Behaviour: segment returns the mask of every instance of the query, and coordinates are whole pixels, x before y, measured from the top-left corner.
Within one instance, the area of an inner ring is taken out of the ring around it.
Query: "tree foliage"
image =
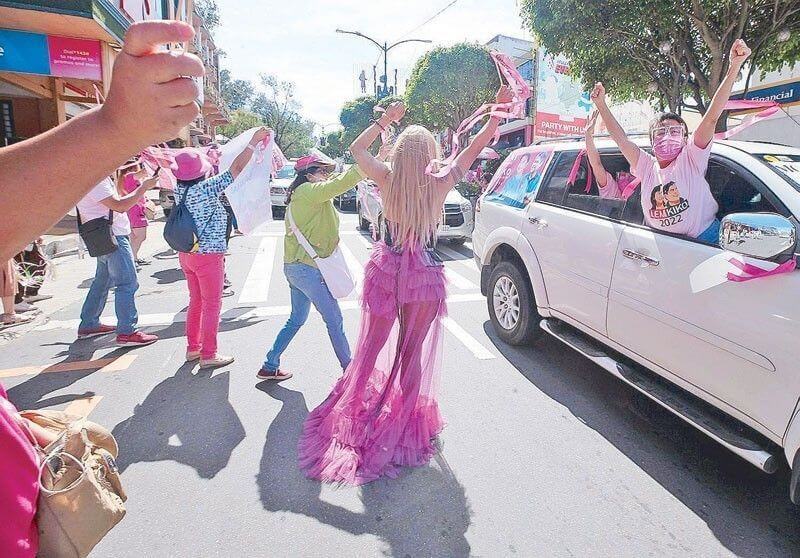
[[[428,52],[417,61],[410,76],[405,96],[410,120],[436,130],[441,130],[445,128],[456,129],[460,123],[482,104],[491,100],[494,96],[500,84],[496,69],[487,49],[477,44],[460,43],[450,47],[439,47]]]
[[[230,123],[220,129],[221,133],[230,139],[251,128],[264,125],[263,121],[259,115],[244,109],[237,109],[232,112],[230,118]]]
[[[250,81],[239,79],[231,79],[229,70],[225,69],[220,71],[220,88],[222,97],[228,108],[235,111],[247,107],[255,94],[255,87]]]
[[[376,102],[375,97],[371,96],[362,96],[345,103],[340,112],[339,120],[343,127],[342,136],[341,140],[344,150],[369,126],[371,121],[380,115],[373,110],[375,106],[387,107],[391,103],[402,99],[394,96],[386,97]]]
[[[750,73],[757,67],[764,71],[777,69],[800,58],[800,3],[796,0],[605,0],[601,2],[578,0],[521,0],[522,18],[548,51],[569,56],[572,71],[589,87],[595,81],[603,81],[616,99],[649,98],[676,112],[688,105],[685,99],[692,99],[696,108],[703,113],[727,70],[729,51],[735,39],[744,38],[753,50]],[[791,33],[788,41],[778,41],[782,31]]]
[[[328,156],[335,159],[346,156],[346,149],[348,144],[343,143],[343,130],[337,130],[326,134],[324,144],[320,149]]]
[[[219,8],[215,0],[198,0],[195,5],[197,11],[204,21],[206,29],[213,35],[220,22]]]

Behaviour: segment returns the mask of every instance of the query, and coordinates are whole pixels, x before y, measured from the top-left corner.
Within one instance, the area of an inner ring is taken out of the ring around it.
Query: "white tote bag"
[[[326,258],[320,257],[298,228],[293,218],[290,207],[286,208],[286,218],[292,231],[299,243],[307,253],[316,263],[331,294],[338,299],[346,297],[352,293],[355,287],[355,282],[342,252],[338,246],[330,256]]]

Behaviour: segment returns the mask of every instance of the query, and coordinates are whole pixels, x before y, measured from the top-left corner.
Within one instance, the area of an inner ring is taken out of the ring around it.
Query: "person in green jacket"
[[[290,378],[292,374],[280,368],[280,357],[307,319],[312,302],[324,319],[336,356],[344,370],[351,361],[351,351],[343,327],[343,319],[338,302],[331,294],[315,262],[302,247],[292,233],[287,218],[284,245],[284,271],[291,288],[291,315],[277,337],[257,375],[260,380],[284,380]],[[340,175],[332,176],[335,166],[335,162],[320,154],[313,154],[300,158],[295,165],[296,177],[288,191],[287,206],[298,228],[322,259],[330,256],[339,244],[339,218],[332,202],[333,198],[353,188],[363,177],[356,164]]]

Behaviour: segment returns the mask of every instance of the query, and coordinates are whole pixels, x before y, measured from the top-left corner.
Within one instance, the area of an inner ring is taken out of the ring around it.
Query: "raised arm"
[[[591,94],[591,98],[594,103],[608,130],[611,137],[619,147],[632,169],[637,166],[640,151],[639,147],[628,138],[624,130],[612,113],[607,104],[606,97],[606,91],[602,83],[598,82],[595,86]]]
[[[257,149],[257,145],[265,139],[272,133],[269,129],[262,127],[255,132],[248,144],[233,161],[229,169],[228,170],[234,179],[242,172],[249,162],[253,154]]]
[[[193,54],[176,55],[157,51],[163,44],[189,41],[193,35],[192,27],[181,22],[149,21],[130,25],[122,51],[116,58],[110,92],[104,104],[40,135],[0,150],[0,261],[7,259],[61,218],[94,186],[126,160],[147,146],[174,138],[183,126],[194,120],[199,110],[196,104],[197,86],[187,76],[203,76],[203,63]],[[25,211],[18,211],[18,201],[33,196],[37,201]]]
[[[607,185],[607,173],[605,168],[602,163],[600,155],[594,143],[594,135],[596,123],[599,111],[595,110],[590,117],[585,131],[586,153],[597,183],[600,188],[605,188]]]
[[[157,186],[158,182],[157,176],[153,176],[148,178],[141,183],[140,186],[128,194],[119,198],[109,197],[100,201],[103,205],[116,212],[121,213],[125,212],[134,206],[143,195],[149,190]]]
[[[481,152],[490,142],[494,137],[500,122],[500,118],[492,116],[481,129],[463,151],[458,154],[454,160],[455,166],[465,172],[470,168]],[[501,86],[496,95],[495,102],[501,104],[510,102],[513,98],[511,91],[506,85]]]
[[[359,135],[349,148],[357,165],[366,176],[377,183],[379,187],[384,186],[388,178],[390,171],[389,167],[370,153],[369,148],[380,135],[384,131],[393,123],[402,119],[405,114],[405,105],[401,102],[395,102],[390,105],[381,116]]]
[[[733,86],[737,79],[742,66],[751,54],[751,50],[742,39],[737,39],[733,44],[730,54],[730,66],[722,82],[715,93],[713,99],[694,134],[694,144],[704,150],[713,139],[718,121],[724,111],[724,106],[728,102]]]

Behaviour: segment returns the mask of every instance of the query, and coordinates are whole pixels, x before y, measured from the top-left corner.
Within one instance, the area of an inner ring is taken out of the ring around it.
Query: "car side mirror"
[[[751,257],[764,260],[770,260],[782,255],[792,254],[797,244],[797,234],[794,225],[785,217],[772,213],[736,213],[725,216],[722,221],[720,236],[720,247],[725,250]]]

